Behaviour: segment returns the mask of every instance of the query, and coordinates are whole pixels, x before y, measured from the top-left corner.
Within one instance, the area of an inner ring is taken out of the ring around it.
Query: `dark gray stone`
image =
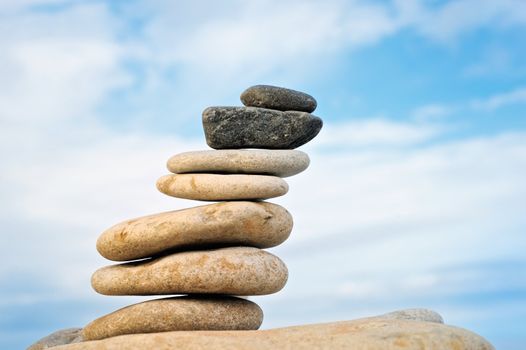
[[[51,348],[56,346],[82,342],[83,340],[81,333],[82,328],[70,328],[57,331],[41,339],[29,347],[27,350],[38,350]]]
[[[316,109],[317,103],[313,97],[305,93],[289,89],[266,85],[256,85],[245,90],[240,97],[242,102],[245,106],[258,107],[286,111],[297,111],[312,112]]]
[[[210,147],[217,149],[259,148],[268,149],[294,149],[306,143],[315,137],[321,129],[323,124],[321,119],[306,112],[294,111],[288,111],[284,112],[275,110],[252,107],[209,107],[203,111],[203,126],[207,142]]]

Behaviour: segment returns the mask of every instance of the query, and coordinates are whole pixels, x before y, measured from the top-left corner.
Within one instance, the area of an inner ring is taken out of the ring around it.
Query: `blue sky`
[[[522,349],[526,341],[526,203],[526,4],[523,0],[393,1],[179,1],[85,1],[25,0],[0,3],[0,153],[3,167],[0,176],[0,251],[5,260],[0,268],[0,348],[18,349],[57,329],[78,326],[117,308],[145,298],[99,296],[89,287],[90,274],[107,263],[95,250],[95,240],[103,230],[123,220],[147,214],[193,206],[199,203],[167,198],[156,191],[154,181],[166,172],[165,161],[175,153],[206,148],[200,122],[201,111],[209,105],[240,105],[239,94],[248,86],[261,83],[280,85],[308,92],[318,99],[317,113],[326,123],[318,138],[301,148],[311,156],[311,165],[305,173],[287,179],[291,189],[286,196],[273,201],[287,207],[296,219],[292,238],[272,251],[285,261],[291,274],[286,288],[276,295],[253,298],[265,310],[264,328],[295,324],[357,318],[407,307],[427,307],[440,312],[448,323],[473,330],[490,340],[497,348]]]

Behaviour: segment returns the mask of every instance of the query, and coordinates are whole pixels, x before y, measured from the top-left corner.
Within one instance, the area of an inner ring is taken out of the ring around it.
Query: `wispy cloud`
[[[0,88],[0,115],[3,130],[12,131],[14,127],[17,132],[29,132],[30,138],[37,136],[30,133],[52,123],[58,127],[72,120],[78,124],[87,120],[92,123],[96,120],[92,115],[97,104],[101,102],[111,90],[129,83],[130,79],[120,65],[124,51],[114,39],[109,17],[104,6],[98,5],[80,5],[63,12],[55,13],[28,13],[21,18],[15,17],[1,21],[0,31],[11,34],[0,37],[0,46],[3,52],[0,70],[4,79]],[[7,132],[6,136],[14,134]],[[86,30],[93,27],[97,29]]]
[[[519,25],[523,27],[526,23],[526,11],[524,4],[521,0],[505,0],[501,1],[483,0],[458,0],[456,1],[449,1],[444,4],[428,8],[423,7],[418,1],[412,1],[414,7],[418,9],[413,12],[415,16],[412,18],[418,31],[427,37],[446,43],[451,40],[455,40],[460,36],[474,31],[488,25],[499,27],[507,28]]]
[[[111,91],[117,90],[132,95],[135,108],[124,121],[130,124],[148,122],[152,119],[147,113],[176,113],[180,120],[189,120],[205,99],[218,104],[236,97],[229,91],[237,91],[250,84],[263,81],[299,86],[321,74],[329,74],[338,68],[337,59],[339,54],[375,44],[404,30],[413,30],[440,41],[455,37],[489,23],[523,25],[523,6],[517,1],[481,2],[465,0],[432,6],[413,1],[397,1],[385,4],[376,3],[333,1],[328,2],[296,1],[278,2],[268,0],[252,2],[229,1],[216,5],[207,4],[208,11],[202,12],[200,3],[180,1],[176,3],[165,1],[131,4],[130,8],[143,16],[127,17],[131,10],[124,8],[117,17],[104,2],[89,4],[73,2],[58,11],[30,11],[32,5],[45,3],[32,1],[15,6],[30,10],[1,22],[2,31],[12,33],[0,40],[4,52],[2,74],[11,92],[0,95],[3,114],[20,121],[24,115],[49,114],[38,118],[63,118],[65,114],[77,117],[94,106]],[[157,107],[159,96],[167,96],[164,110]],[[138,34],[133,36],[124,35],[126,29],[132,27]],[[122,62],[130,62],[142,69],[127,68]],[[30,95],[33,103],[23,103]],[[226,81],[233,89],[224,89]],[[74,83],[76,90],[69,88]]]
[[[470,105],[475,109],[486,110],[492,111],[506,106],[518,104],[526,104],[526,87],[520,87],[516,89],[508,92],[496,94],[491,96],[484,99],[479,99],[472,101]]]
[[[323,147],[342,147],[393,146],[404,146],[417,144],[421,142],[428,141],[434,137],[440,135],[444,130],[444,126],[439,124],[423,123],[413,123],[395,122],[385,118],[369,118],[364,120],[347,122],[332,125],[330,124],[325,127],[317,140],[317,144]]]
[[[445,117],[462,114],[469,114],[485,112],[495,112],[502,108],[524,104],[526,103],[526,87],[520,86],[508,91],[500,92],[484,97],[473,98],[456,104],[438,103],[434,103],[418,107],[413,110],[411,115],[415,120],[424,122],[439,121]],[[522,115],[517,116],[522,118]]]
[[[475,63],[472,63],[465,68],[463,73],[466,77],[471,78],[499,76],[519,76],[526,73],[526,65],[516,59],[513,54],[503,47],[499,45],[491,45],[481,56]]]
[[[411,113],[411,117],[419,121],[430,121],[440,119],[453,113],[456,108],[450,105],[441,104],[437,103],[432,103],[434,104],[429,104],[415,108]]]

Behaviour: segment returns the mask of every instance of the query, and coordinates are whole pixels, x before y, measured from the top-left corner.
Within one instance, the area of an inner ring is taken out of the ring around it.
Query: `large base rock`
[[[392,314],[388,318],[380,317],[330,323],[299,326],[268,330],[248,331],[187,331],[141,334],[119,336],[97,341],[91,341],[55,347],[54,350],[68,350],[157,349],[227,349],[231,350],[242,349],[264,350],[277,349],[329,349],[380,350],[420,349],[424,350],[494,350],[493,346],[480,336],[463,329],[437,323],[393,318]]]

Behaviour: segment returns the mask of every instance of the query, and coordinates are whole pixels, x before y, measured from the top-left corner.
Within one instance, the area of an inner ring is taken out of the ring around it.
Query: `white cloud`
[[[510,205],[518,203],[520,194],[526,190],[520,179],[520,172],[526,165],[524,135],[519,133],[499,136],[493,138],[452,141],[448,143],[435,141],[431,145],[406,148],[395,147],[391,144],[377,145],[362,149],[350,149],[346,152],[321,152],[311,149],[312,157],[310,173],[290,179],[299,183],[302,188],[311,188],[307,192],[315,198],[317,203],[330,203],[331,209],[324,213],[325,220],[318,220],[316,206],[304,205],[298,211],[304,218],[301,237],[306,238],[311,234],[315,236],[326,229],[326,221],[336,226],[335,232],[368,232],[377,228],[380,232],[393,229],[397,223],[401,224],[400,230],[414,231],[413,224],[420,228],[428,223],[427,231],[434,231],[442,228],[435,226],[442,221],[457,225],[455,230],[461,229],[461,223],[477,218],[484,213],[495,219],[494,215],[486,212],[495,208],[484,207],[493,203],[500,205],[500,201],[514,198]],[[300,205],[306,198],[302,198],[289,204]],[[311,183],[319,183],[324,185],[312,187]],[[507,209],[510,215],[517,212]]]
[[[373,119],[358,120],[339,124],[327,125],[323,128],[317,140],[318,144],[323,147],[342,147],[387,146],[403,146],[412,145],[429,140],[442,133],[444,128],[442,125],[426,123],[412,123],[396,122],[381,118],[371,118]]]
[[[445,42],[453,40],[464,34],[474,31],[488,25],[495,27],[508,27],[518,25],[524,26],[526,23],[526,9],[522,0],[504,0],[500,1],[486,0],[457,0],[455,1],[450,1],[441,6],[436,6],[436,8],[420,8],[420,11],[415,11],[413,20],[417,29],[424,35],[439,41]]]
[[[467,66],[464,70],[464,75],[469,78],[476,77],[493,77],[497,76],[502,77],[522,76],[526,70],[526,66],[514,57],[514,55],[505,48],[499,45],[490,45],[475,62]]]
[[[463,113],[467,113],[471,114],[483,112],[495,112],[502,108],[526,103],[526,87],[521,86],[509,91],[499,92],[489,96],[469,99],[455,104],[433,103],[417,107],[411,113],[412,118],[417,122],[424,123],[438,122],[445,117],[456,115]]]
[[[33,127],[48,123],[52,120],[56,122],[63,122],[65,118],[78,120],[86,117],[97,101],[105,97],[108,91],[125,83],[127,78],[118,66],[119,50],[115,45],[94,40],[81,42],[50,39],[19,43],[13,47],[9,47],[4,52],[8,65],[14,74],[6,75],[10,82],[9,88],[1,95],[0,106],[3,122],[9,121],[9,125],[15,124],[22,125],[29,123],[36,123]]]
[[[5,14],[15,14],[18,12],[34,6],[46,5],[55,5],[59,4],[64,3],[64,0],[7,0],[0,2],[0,13]]]
[[[216,104],[237,99],[235,91],[241,91],[247,86],[257,83],[283,84],[300,88],[304,83],[335,70],[337,54],[349,48],[353,49],[372,44],[396,32],[399,22],[385,6],[336,0],[328,2],[304,1],[229,1],[219,4],[207,4],[207,11],[202,11],[203,3],[183,1],[176,3],[166,1],[142,4],[139,11],[154,13],[145,24],[142,39],[136,43],[140,49],[137,58],[150,69],[147,77],[148,81],[156,82],[164,80],[161,76],[175,73],[173,79],[179,93],[175,97],[182,115],[191,113],[187,106],[199,96],[199,100],[206,100]],[[232,89],[225,89],[226,81]],[[173,84],[166,87],[172,89]]]
[[[416,32],[441,44],[450,44],[463,35],[488,25],[497,27],[523,25],[526,21],[521,20],[524,11],[520,1],[481,1],[465,0],[434,4],[412,1],[394,1],[390,3],[336,0],[325,2],[291,0],[287,1],[264,0],[245,2],[234,0],[218,3],[157,1],[134,3],[126,13],[132,18],[138,13],[145,14],[137,35],[130,42],[130,57],[144,67],[143,76],[135,101],[143,101],[150,111],[159,95],[167,96],[163,112],[178,115],[180,120],[189,120],[196,110],[204,108],[202,100],[213,104],[230,104],[238,102],[238,92],[251,85],[258,83],[293,86],[301,90],[308,83],[324,76],[339,74],[341,54],[367,47],[405,30]]]
[[[414,119],[421,122],[430,121],[442,118],[449,115],[454,112],[455,107],[443,104],[433,103],[429,104],[415,108],[411,114]]]
[[[44,113],[50,114],[37,119],[55,118],[59,120],[67,115],[74,116],[76,120],[101,98],[108,96],[107,92],[120,87],[127,88],[136,109],[129,112],[128,125],[138,125],[149,122],[151,112],[162,113],[158,118],[165,119],[176,112],[179,120],[188,120],[207,101],[212,104],[230,103],[237,99],[234,92],[254,83],[265,82],[299,87],[323,74],[332,74],[339,53],[373,44],[404,29],[414,29],[432,37],[455,37],[492,19],[511,24],[520,22],[521,5],[514,1],[486,2],[476,6],[466,1],[433,6],[412,1],[397,1],[387,4],[335,0],[330,2],[261,0],[251,2],[233,1],[206,4],[207,11],[203,11],[204,3],[160,1],[130,4],[120,9],[116,17],[104,3],[84,4],[73,2],[58,11],[23,12],[1,23],[0,29],[12,35],[0,38],[3,51],[1,72],[10,93],[3,93],[0,105],[11,121]],[[121,64],[126,59],[142,66],[140,73],[124,70]],[[134,36],[122,36],[123,29],[132,27],[136,17],[141,20]],[[467,25],[435,25],[449,20]],[[474,14],[464,9],[471,7],[484,8]],[[135,79],[140,80],[135,92],[129,91]],[[160,96],[164,96],[165,108],[158,108]],[[33,96],[33,102],[28,105],[26,96]],[[67,75],[70,80],[62,79],[61,74]],[[482,19],[470,21],[471,16]],[[68,89],[73,83],[77,89]],[[231,88],[225,89],[226,81]]]
[[[75,267],[85,267],[86,260],[72,250],[66,249],[54,251],[54,247],[82,246],[93,239],[92,231],[99,229],[103,217],[91,216],[92,208],[107,205],[106,213],[113,212],[119,206],[99,196],[108,190],[108,176],[101,182],[99,178],[107,163],[120,164],[125,175],[116,174],[111,188],[132,193],[134,189],[118,188],[127,184],[126,177],[134,178],[133,168],[145,160],[143,154],[148,147],[161,144],[171,147],[180,145],[177,140],[160,140],[139,135],[125,135],[107,130],[96,109],[114,88],[130,83],[130,78],[123,69],[121,61],[127,48],[114,41],[114,26],[117,20],[111,19],[105,6],[99,4],[68,7],[63,11],[19,13],[0,22],[0,32],[10,34],[0,36],[0,71],[2,78],[0,85],[0,151],[3,167],[0,187],[2,212],[0,219],[5,229],[0,237],[2,253],[15,259],[0,269],[1,277],[10,279],[14,276],[44,276],[55,269],[57,279],[51,285],[72,285],[85,275],[75,272]]]
[[[185,22],[190,28],[180,28],[180,24],[177,20],[193,10],[188,4],[174,6],[170,3],[163,4],[166,9],[159,11],[159,15],[147,28],[148,39],[156,48],[155,56],[163,62],[171,64],[175,62],[197,66],[208,71],[214,71],[219,68],[223,71],[234,72],[255,70],[258,74],[270,72],[277,66],[293,66],[313,57],[322,56],[348,45],[361,45],[373,42],[393,32],[397,27],[396,22],[383,6],[367,5],[356,2],[335,1],[322,3],[311,1],[280,1],[231,2],[222,5],[222,16],[200,15],[200,21],[190,24]],[[231,12],[224,9],[237,9]]]
[[[447,41],[488,24],[507,25],[524,25],[526,21],[526,12],[520,0],[490,1],[464,0],[447,2],[442,5],[425,5],[418,1],[395,1],[385,4],[335,0],[327,2],[303,1],[290,0],[286,1],[261,0],[248,2],[232,1],[222,2],[220,6],[208,4],[208,11],[203,12],[201,3],[181,1],[177,3],[161,1],[145,7],[157,15],[147,25],[145,31],[151,50],[149,60],[170,65],[175,63],[182,64],[194,74],[203,70],[219,77],[227,76],[240,79],[239,74],[248,75],[245,79],[274,75],[277,71],[292,78],[298,65],[304,70],[306,61],[312,64],[321,59],[330,60],[335,52],[356,48],[374,43],[407,28],[415,30],[428,37],[441,41]],[[188,21],[195,17],[198,21]]]
[[[258,70],[285,64],[296,63],[313,55],[317,56],[331,51],[373,43],[388,36],[405,27],[414,27],[424,34],[437,39],[451,38],[495,21],[500,24],[525,24],[526,12],[520,0],[488,1],[465,0],[448,2],[442,5],[426,6],[417,1],[395,1],[390,4],[377,4],[358,1],[342,1],[336,0],[322,3],[313,1],[282,1],[262,0],[249,2],[230,1],[224,2],[220,6],[210,5],[209,11],[203,13],[201,4],[182,2],[175,4],[171,2],[162,1],[146,7],[158,15],[147,27],[148,40],[153,44],[161,61],[172,63],[177,61],[215,68],[220,65],[224,69],[246,69],[248,64],[251,69]],[[199,21],[191,23],[188,17],[197,17]]]
[[[471,104],[472,108],[482,110],[487,110],[492,111],[509,105],[518,104],[522,104],[526,103],[526,87],[519,87],[514,90],[507,92],[496,94],[483,99],[474,100]]]
[[[1,22],[0,31],[11,34],[0,38],[0,47],[2,51],[0,70],[3,79],[0,85],[0,123],[7,137],[1,141],[4,145],[21,136],[16,133],[27,134],[28,141],[42,133],[41,127],[63,129],[66,123],[73,121],[80,130],[83,123],[95,121],[91,115],[99,102],[106,97],[111,90],[128,83],[131,79],[120,66],[125,49],[114,41],[112,29],[105,7],[98,5],[84,5],[74,7],[66,11],[57,13],[29,13],[20,18],[15,16]]]

